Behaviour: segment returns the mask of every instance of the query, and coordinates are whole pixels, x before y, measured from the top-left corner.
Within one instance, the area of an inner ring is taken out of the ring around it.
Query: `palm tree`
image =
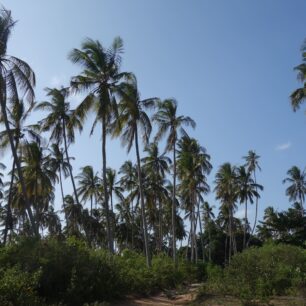
[[[259,160],[260,156],[256,154],[256,152],[252,150],[248,150],[248,155],[244,156],[243,158],[246,162],[244,166],[247,168],[248,172],[253,173],[254,181],[255,184],[257,184],[256,172],[257,168],[260,172],[261,171],[261,167],[259,165]],[[253,235],[256,227],[258,214],[258,203],[259,197],[256,197],[255,215],[253,228],[252,228],[250,239],[252,235]],[[250,240],[249,238],[247,245],[249,244]]]
[[[232,252],[236,252],[236,243],[234,233],[234,214],[236,207],[236,202],[238,197],[237,176],[237,168],[229,163],[224,163],[226,164],[221,165],[216,175],[215,184],[216,199],[221,200],[223,213],[228,219],[227,234],[229,237],[229,263],[232,253]]]
[[[93,201],[94,199],[96,204],[99,198],[99,189],[102,183],[100,178],[99,178],[97,173],[94,173],[92,166],[86,166],[81,168],[81,173],[76,176],[77,180],[78,178],[78,183],[79,187],[77,189],[78,194],[81,198],[81,202],[86,202],[90,199],[90,216],[92,216],[93,206]]]
[[[167,180],[165,180],[165,175],[169,173],[169,166],[172,162],[170,158],[165,155],[165,153],[159,154],[158,144],[155,141],[147,146],[144,151],[149,154],[142,159],[143,167],[148,183],[153,194],[152,195],[153,205],[156,209],[158,201],[158,230],[155,230],[156,246],[158,251],[162,251],[163,241],[163,203],[168,200],[168,190],[164,187],[167,183]]]
[[[253,197],[257,198],[256,199],[260,197],[258,190],[263,190],[263,186],[260,185],[255,183],[251,176],[251,172],[246,170],[247,169],[243,166],[239,166],[237,176],[238,192],[238,196],[240,200],[240,203],[244,203],[245,205],[245,218],[243,242],[243,248],[247,247],[246,246],[246,235],[248,223],[248,200],[252,205],[253,203]]]
[[[208,256],[210,263],[211,261],[211,223],[215,216],[213,212],[213,210],[214,206],[210,206],[208,202],[206,200],[203,204],[203,215],[204,227],[205,225],[207,232],[208,230],[208,238],[209,240],[208,245],[208,249],[209,255]]]
[[[49,162],[48,157],[44,155],[44,150],[35,142],[25,144],[22,148],[22,172],[26,182],[26,189],[28,197],[32,201],[35,212],[35,216],[37,220],[37,225],[39,222],[39,215],[43,212],[47,211],[50,203],[53,203],[55,197],[54,194],[54,185],[58,178],[56,172],[50,166]]]
[[[139,148],[139,129],[142,133],[143,141],[145,145],[148,143],[149,138],[152,129],[150,120],[145,110],[154,107],[157,101],[157,98],[152,98],[141,100],[137,85],[137,81],[135,75],[130,75],[129,83],[121,83],[117,89],[117,93],[119,100],[119,116],[113,134],[115,136],[121,135],[122,145],[127,146],[127,151],[129,152],[133,144],[135,144],[137,163],[137,168],[139,189],[144,239],[147,266],[151,267],[151,260],[149,250],[149,245],[147,229],[147,224],[145,214],[145,208],[143,186],[143,181]]]
[[[113,237],[110,220],[109,207],[109,200],[106,175],[106,136],[108,132],[107,128],[112,120],[116,111],[117,106],[113,96],[113,93],[118,84],[128,74],[120,72],[121,55],[123,51],[123,43],[120,37],[114,39],[111,48],[104,48],[99,41],[95,41],[91,39],[86,39],[81,46],[81,50],[75,48],[70,52],[69,57],[72,62],[82,66],[83,70],[81,74],[72,78],[71,83],[72,90],[81,91],[88,91],[89,93],[82,103],[78,106],[76,113],[83,121],[90,110],[94,110],[96,116],[92,128],[92,133],[98,121],[102,123],[102,158],[103,164],[102,169],[104,189],[104,199],[107,222],[107,228],[108,244],[110,252],[114,252]]]
[[[62,174],[63,172],[64,178],[67,178],[70,174],[69,168],[70,168],[69,164],[64,156],[63,150],[60,148],[58,144],[54,143],[53,143],[49,149],[50,154],[48,156],[48,162],[49,166],[54,172],[59,174],[59,182],[61,191],[62,201],[62,206],[64,202],[64,196]]]
[[[111,206],[111,211],[113,214],[113,194],[121,201],[125,200],[124,199],[123,194],[124,191],[120,184],[117,184],[117,175],[116,170],[109,168],[107,168],[107,173],[106,171],[107,177],[107,182],[110,200]]]
[[[289,198],[289,201],[299,201],[299,202],[301,206],[301,211],[302,217],[304,214],[304,207],[303,205],[305,200],[306,188],[306,172],[305,170],[301,171],[297,166],[293,166],[293,167],[289,169],[287,173],[288,177],[283,180],[283,183],[288,183],[290,184],[288,188],[286,190],[286,194]]]
[[[25,125],[26,120],[27,120],[35,104],[36,103],[31,103],[27,109],[23,100],[15,99],[9,99],[9,107],[7,110],[8,117],[10,128],[14,138],[16,151],[18,152],[19,148],[20,142],[25,142],[29,139],[40,143],[40,136],[38,133],[38,129],[37,125]],[[6,214],[7,212],[4,234],[4,244],[6,244],[6,241],[8,230],[11,225],[11,220],[12,218],[11,211],[12,189],[13,187],[16,169],[16,164],[14,159],[13,161],[10,184],[9,187],[9,193],[7,199],[7,207]],[[0,134],[0,148],[4,150],[10,147],[9,135],[7,130],[3,130]]]
[[[178,177],[180,181],[179,189],[182,200],[183,199],[186,212],[187,212],[186,217],[190,217],[190,223],[191,259],[192,261],[197,260],[197,241],[196,237],[197,223],[199,221],[200,230],[201,236],[200,235],[203,259],[204,261],[204,246],[202,234],[202,226],[200,216],[200,202],[203,202],[203,194],[207,194],[209,191],[209,187],[206,181],[206,176],[211,170],[210,157],[204,148],[200,146],[196,140],[185,135],[178,143]]]
[[[23,94],[31,104],[34,100],[34,93],[33,86],[35,86],[35,74],[27,63],[18,58],[7,54],[7,43],[15,23],[12,18],[11,12],[3,8],[0,13],[0,86],[1,90],[0,99],[1,109],[3,121],[7,132],[14,160],[16,164],[17,171],[19,178],[25,203],[25,205],[34,235],[39,235],[37,226],[36,226],[29,200],[28,201],[26,190],[25,182],[22,174],[20,162],[14,142],[14,138],[10,126],[7,113],[7,99],[18,100],[18,92]]]
[[[172,151],[173,155],[173,180],[172,203],[172,240],[173,258],[175,265],[177,264],[176,253],[176,231],[175,229],[176,211],[176,149],[179,129],[182,129],[183,126],[190,126],[194,128],[196,124],[190,117],[186,116],[178,116],[177,111],[177,104],[176,100],[172,99],[168,99],[158,103],[158,109],[157,113],[153,117],[153,121],[157,122],[159,131],[158,131],[156,136],[156,140],[160,140],[162,138],[168,133],[167,143],[166,147],[166,151]]]
[[[74,128],[78,128],[80,132],[82,129],[82,124],[76,117],[72,116],[73,111],[70,108],[70,103],[66,101],[67,97],[69,96],[69,92],[68,88],[63,88],[59,89],[53,88],[46,88],[47,95],[52,100],[40,102],[36,107],[36,110],[43,110],[48,111],[47,117],[40,121],[41,129],[43,131],[51,131],[50,140],[54,140],[57,145],[64,143],[64,149],[66,157],[66,162],[68,163],[69,167],[68,167],[73,188],[75,199],[77,204],[79,204],[78,196],[71,166],[70,159],[68,152],[68,145],[74,142],[75,138]]]
[[[301,49],[302,53],[303,60],[303,63],[294,68],[298,73],[298,78],[303,84],[303,86],[297,89],[292,93],[290,97],[291,99],[291,104],[293,111],[294,111],[298,110],[306,98],[306,39]]]

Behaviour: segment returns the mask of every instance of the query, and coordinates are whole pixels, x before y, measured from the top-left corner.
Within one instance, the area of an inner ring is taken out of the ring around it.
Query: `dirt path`
[[[186,305],[195,299],[196,295],[197,288],[199,287],[199,284],[194,284],[187,288],[187,290],[183,293],[179,293],[171,291],[169,291],[169,294],[161,293],[157,295],[144,298],[131,298],[114,305],[115,306],[159,306],[182,305]]]

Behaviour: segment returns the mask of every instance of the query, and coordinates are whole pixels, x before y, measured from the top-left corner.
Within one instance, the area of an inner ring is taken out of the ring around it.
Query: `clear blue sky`
[[[262,172],[258,176],[258,180],[265,188],[260,201],[261,211],[269,204],[281,210],[289,206],[282,181],[292,164],[304,168],[306,145],[306,118],[303,112],[293,113],[289,104],[289,94],[300,85],[292,68],[301,62],[300,47],[306,35],[306,2],[302,0],[289,1],[285,0],[256,1],[238,0],[185,1],[171,0],[144,1],[140,0],[90,0],[86,1],[64,0],[45,1],[37,0],[6,0],[1,3],[12,11],[13,17],[18,20],[9,44],[9,53],[24,59],[33,67],[37,76],[37,100],[44,99],[43,87],[49,86],[68,85],[70,77],[80,71],[79,67],[73,65],[67,59],[68,52],[75,47],[79,47],[82,40],[86,37],[97,39],[108,46],[116,35],[122,36],[125,44],[123,70],[132,71],[137,75],[143,98],[157,96],[162,98],[175,97],[179,103],[179,112],[196,119],[197,129],[190,134],[198,139],[211,155],[214,169],[208,181],[213,182],[215,172],[221,164],[228,161],[237,164],[242,162],[241,157],[253,148],[261,157]],[[101,163],[101,153],[100,132],[89,138],[88,127],[71,148],[71,155],[77,157],[73,165],[76,173],[79,167],[90,164],[99,170]],[[127,156],[118,141],[109,141],[108,152],[108,164],[118,169]],[[210,194],[207,200],[217,206],[214,195]],[[67,192],[72,190],[68,179],[64,184]],[[74,107],[78,101],[78,96],[71,99]],[[41,114],[36,114],[34,118],[41,118]],[[130,159],[134,156],[133,150]]]

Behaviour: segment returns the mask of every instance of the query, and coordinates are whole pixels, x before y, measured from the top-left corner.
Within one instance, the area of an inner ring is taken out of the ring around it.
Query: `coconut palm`
[[[156,136],[156,140],[160,140],[162,138],[168,133],[166,151],[172,151],[173,155],[173,180],[172,203],[172,216],[171,220],[172,226],[172,244],[173,258],[175,265],[177,264],[176,255],[176,238],[175,236],[176,230],[175,231],[176,210],[176,148],[178,137],[179,129],[181,129],[185,126],[190,126],[195,128],[195,123],[190,117],[186,116],[179,116],[177,113],[177,104],[176,100],[172,99],[168,99],[158,103],[158,108],[157,112],[153,115],[153,121],[158,124],[158,131]]]
[[[1,116],[5,126],[13,156],[15,162],[24,200],[24,202],[33,233],[38,236],[39,235],[37,226],[36,226],[29,200],[27,196],[25,183],[21,168],[20,162],[14,141],[14,137],[10,125],[7,112],[7,103],[8,99],[17,100],[20,94],[24,96],[31,104],[34,100],[34,92],[33,88],[35,85],[35,75],[30,66],[22,60],[16,57],[7,54],[7,43],[15,23],[12,18],[11,12],[3,8],[0,13],[0,81],[1,95],[0,93]]]
[[[92,216],[93,206],[93,201],[94,199],[96,204],[100,196],[99,195],[99,189],[101,186],[101,180],[98,175],[98,173],[95,173],[92,167],[93,166],[86,166],[81,168],[81,173],[80,173],[75,177],[77,178],[79,187],[77,189],[78,194],[81,198],[81,201],[85,203],[89,200],[90,200],[90,216]]]
[[[111,211],[113,214],[113,195],[114,195],[121,201],[125,200],[124,199],[123,194],[124,190],[117,182],[117,171],[111,168],[107,168],[107,184],[109,192],[110,201],[111,205]]]
[[[302,217],[304,214],[304,205],[306,190],[306,172],[305,170],[301,171],[297,166],[294,166],[287,171],[287,175],[288,177],[283,180],[283,183],[288,183],[290,184],[286,190],[286,194],[289,198],[289,201],[299,201],[299,202],[301,206],[301,211]]]
[[[158,230],[156,229],[154,230],[155,234],[155,238],[157,250],[160,251],[162,250],[163,242],[163,205],[167,200],[169,196],[167,188],[164,187],[169,183],[165,179],[165,175],[169,173],[169,166],[172,162],[170,158],[165,155],[165,153],[159,154],[158,144],[154,142],[145,147],[145,151],[148,155],[142,158],[143,168],[146,175],[146,179],[149,185],[152,192],[152,198],[153,202],[152,205],[156,210],[158,202]]]
[[[7,111],[8,118],[12,134],[14,138],[16,151],[18,152],[20,143],[23,143],[29,140],[33,140],[40,143],[40,136],[38,132],[38,125],[27,125],[25,124],[35,104],[35,103],[30,104],[27,108],[23,100],[15,99],[9,99],[9,107]],[[6,211],[7,213],[5,225],[4,236],[4,244],[6,244],[6,241],[8,230],[11,225],[11,221],[12,217],[11,213],[11,209],[12,189],[14,181],[16,169],[16,164],[14,159],[13,161],[10,184],[9,187],[9,191],[7,199],[7,207]],[[10,147],[9,135],[7,130],[3,130],[0,134],[0,147],[3,151]]]
[[[137,162],[137,167],[139,190],[142,218],[145,249],[147,265],[151,266],[151,260],[149,250],[149,245],[147,229],[147,224],[145,214],[145,208],[143,186],[143,181],[141,165],[141,160],[139,150],[139,134],[140,132],[145,146],[148,142],[149,138],[152,129],[150,120],[146,112],[146,110],[154,107],[158,99],[156,98],[152,98],[141,100],[137,85],[137,81],[135,75],[130,75],[129,83],[121,83],[118,87],[116,93],[119,99],[119,116],[113,132],[114,137],[120,135],[121,139],[122,145],[127,147],[128,153],[134,143],[135,147]]]
[[[66,179],[70,174],[69,168],[69,164],[64,156],[64,153],[62,148],[60,148],[58,144],[54,143],[53,143],[49,149],[48,149],[50,153],[48,156],[48,161],[49,168],[53,170],[53,172],[58,173],[59,181],[61,191],[62,201],[62,205],[64,202],[64,195],[63,184],[62,173]]]
[[[214,206],[210,206],[208,202],[206,201],[202,204],[203,212],[203,217],[204,225],[206,229],[208,232],[208,240],[209,238],[208,247],[208,256],[210,263],[211,261],[211,223],[215,217],[213,210]]]
[[[234,233],[234,214],[236,207],[236,202],[238,198],[237,175],[237,168],[229,163],[224,163],[226,164],[221,165],[217,173],[216,172],[215,185],[216,199],[221,200],[221,206],[223,210],[223,213],[226,217],[228,219],[227,234],[229,238],[229,262],[231,258],[232,252],[236,252],[236,243]]]
[[[247,155],[242,158],[246,161],[245,162],[244,166],[247,168],[248,172],[249,172],[253,173],[254,183],[257,184],[256,170],[262,171],[261,170],[261,168],[259,164],[259,160],[260,156],[256,154],[256,152],[252,150],[249,150]],[[258,205],[259,197],[256,197],[255,211],[255,215],[254,222],[250,237],[251,238],[254,233],[256,227],[258,214]],[[250,240],[249,238],[247,245],[249,244]]]
[[[80,65],[84,70],[78,75],[72,78],[71,84],[72,89],[76,91],[84,91],[89,92],[87,96],[77,109],[75,115],[84,120],[89,111],[94,111],[95,117],[91,134],[98,122],[101,122],[102,128],[102,168],[104,191],[104,203],[106,212],[108,244],[110,252],[114,252],[113,235],[111,227],[109,208],[109,199],[106,175],[107,166],[106,159],[106,138],[108,131],[108,127],[114,116],[117,106],[113,96],[113,93],[119,82],[129,74],[120,72],[121,55],[123,51],[123,43],[120,37],[116,37],[110,48],[103,47],[99,41],[95,41],[91,39],[86,39],[82,44],[80,49],[74,49],[70,52],[69,57],[72,62]]]
[[[36,106],[35,110],[42,110],[48,112],[47,116],[39,122],[42,131],[51,131],[50,139],[59,145],[62,143],[64,144],[64,150],[67,162],[69,166],[68,168],[74,193],[75,199],[77,204],[79,204],[78,196],[74,179],[73,174],[72,167],[70,162],[70,158],[68,152],[68,146],[75,141],[75,134],[74,129],[78,128],[80,132],[82,129],[82,125],[78,118],[72,116],[73,111],[70,108],[70,104],[67,100],[69,93],[68,88],[63,88],[59,89],[53,88],[46,88],[47,97],[49,97],[51,101],[45,101],[41,102]]]
[[[245,212],[244,229],[243,244],[243,248],[247,247],[246,246],[246,235],[248,224],[248,203],[249,201],[252,205],[254,202],[253,198],[255,198],[256,199],[260,197],[258,190],[263,190],[263,186],[260,185],[255,183],[255,182],[251,176],[251,171],[247,171],[245,167],[244,166],[240,166],[237,170],[238,196],[240,200],[240,203],[244,203],[245,205]]]

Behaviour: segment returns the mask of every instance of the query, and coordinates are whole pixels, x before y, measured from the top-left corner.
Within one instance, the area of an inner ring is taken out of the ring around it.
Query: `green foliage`
[[[181,262],[178,269],[174,269],[173,260],[165,255],[155,256],[152,261],[152,268],[147,268],[145,257],[135,252],[125,250],[121,256],[110,255],[106,250],[90,249],[84,241],[71,237],[64,241],[52,239],[46,240],[39,240],[27,239],[15,244],[0,249],[0,278],[0,297],[1,305],[35,305],[36,301],[44,300],[48,303],[62,303],[66,305],[78,305],[98,303],[119,298],[132,293],[147,294],[160,290],[172,289],[186,281],[196,281],[198,276],[205,272],[205,268]],[[25,304],[18,303],[19,300],[23,300]]]
[[[306,252],[302,249],[294,246],[284,245],[267,244],[260,248],[251,248],[232,257],[231,262],[223,271],[218,267],[209,266],[207,269],[208,277],[208,281],[206,288],[211,291],[233,295],[240,298],[243,302],[248,302],[254,300],[268,301],[272,295],[284,295],[296,293],[305,285],[306,269]]]
[[[19,267],[15,266],[15,267],[0,270],[0,305],[5,306],[10,306],[17,305],[21,306],[36,305],[42,305],[42,301],[37,295],[37,291],[39,283],[40,274],[41,274],[39,270],[33,274],[26,272],[22,271]]]

